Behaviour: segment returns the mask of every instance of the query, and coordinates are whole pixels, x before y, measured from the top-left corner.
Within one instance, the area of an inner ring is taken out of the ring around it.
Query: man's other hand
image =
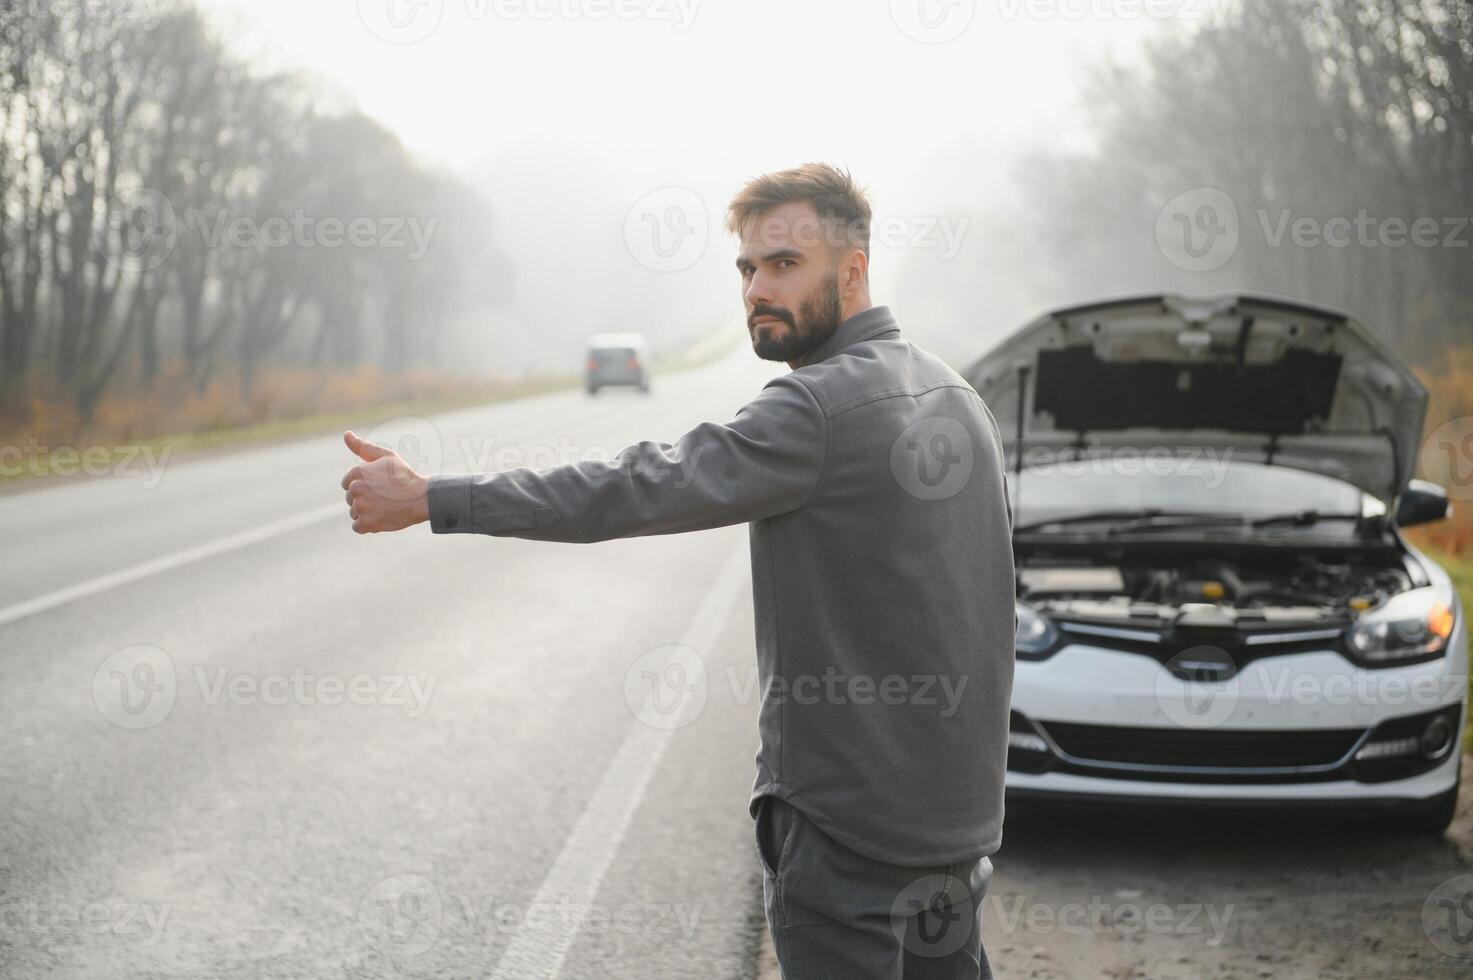
[[[428,478],[416,472],[394,450],[364,441],[350,430],[344,433],[345,444],[362,461],[347,472],[342,481],[354,532],[359,534],[400,530],[428,520]]]

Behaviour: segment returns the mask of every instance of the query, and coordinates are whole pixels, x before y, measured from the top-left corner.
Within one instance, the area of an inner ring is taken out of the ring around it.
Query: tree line
[[[486,205],[463,181],[421,166],[388,130],[356,110],[342,108],[293,73],[260,73],[225,48],[205,17],[189,1],[163,5],[7,0],[0,7],[0,413],[21,413],[37,391],[66,399],[86,422],[109,385],[150,383],[166,365],[178,365],[199,391],[224,372],[236,372],[246,393],[263,368],[276,364],[321,369],[375,363],[388,370],[438,366],[438,342],[448,324],[494,300],[506,285],[493,251]]]
[[[1473,6],[1462,0],[1239,0],[1219,23],[1158,37],[1138,64],[1098,66],[1087,90],[1094,127],[1087,150],[1043,153],[1025,169],[1035,253],[1055,286],[1070,295],[1108,294],[1164,284],[1193,293],[1246,288],[1339,306],[1361,317],[1410,358],[1432,361],[1453,345],[1473,345],[1473,55]],[[1237,238],[1221,263],[1170,263],[1151,230],[1161,233],[1232,232]],[[1185,215],[1203,228],[1162,228],[1169,202],[1184,193],[1187,204],[1221,202],[1202,188],[1221,191],[1229,203]]]

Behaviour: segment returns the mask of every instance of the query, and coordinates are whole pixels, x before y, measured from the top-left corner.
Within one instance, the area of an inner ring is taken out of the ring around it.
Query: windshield
[[[1021,475],[1021,489],[1013,472],[1006,474],[1015,511],[1014,526],[1019,528],[1048,521],[1100,514],[1099,525],[1119,525],[1134,515],[1148,514],[1241,517],[1249,521],[1311,511],[1324,515],[1363,514],[1369,516],[1385,512],[1383,504],[1340,480],[1292,469],[1245,462],[1134,458],[1081,460],[1027,469]],[[1294,533],[1345,539],[1354,533],[1354,522],[1326,520],[1289,527]],[[1092,531],[1089,521],[1063,526],[1072,531]]]

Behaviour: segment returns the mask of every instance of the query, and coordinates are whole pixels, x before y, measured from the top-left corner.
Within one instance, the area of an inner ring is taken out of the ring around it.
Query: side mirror
[[[1406,527],[1438,521],[1451,516],[1451,509],[1446,492],[1442,487],[1424,480],[1412,479],[1399,497],[1396,512],[1396,521],[1399,526]]]

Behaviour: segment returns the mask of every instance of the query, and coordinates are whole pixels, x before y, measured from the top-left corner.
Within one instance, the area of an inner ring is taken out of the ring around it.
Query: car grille
[[[1155,766],[1186,770],[1222,769],[1283,770],[1332,766],[1345,757],[1363,733],[1363,729],[1296,730],[1197,730],[1178,728],[1151,728],[1047,722],[1039,724],[1049,738],[1076,762],[1132,766]]]

